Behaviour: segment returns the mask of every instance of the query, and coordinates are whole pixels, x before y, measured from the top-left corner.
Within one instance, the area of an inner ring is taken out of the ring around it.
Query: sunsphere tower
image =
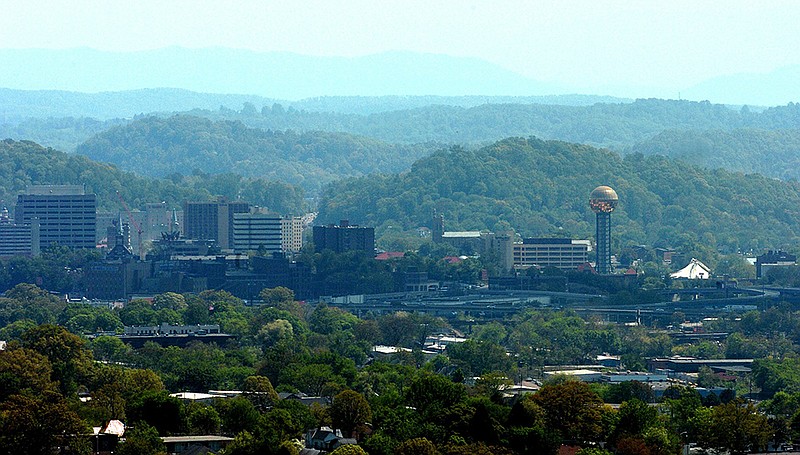
[[[596,214],[596,242],[597,246],[596,257],[596,269],[599,274],[611,274],[611,213],[617,206],[619,199],[617,194],[610,186],[599,186],[591,192],[589,203],[590,207]]]

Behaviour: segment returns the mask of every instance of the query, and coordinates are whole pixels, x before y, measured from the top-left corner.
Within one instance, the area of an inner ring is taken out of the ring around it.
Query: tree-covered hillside
[[[394,145],[368,138],[343,133],[278,131],[262,130],[246,127],[242,122],[226,121],[213,122],[204,118],[189,116],[174,116],[168,118],[146,117],[125,125],[116,127],[94,137],[79,147],[77,152],[99,161],[109,162],[139,174],[160,177],[176,173],[185,174],[198,170],[205,173],[229,172],[250,177],[258,176],[288,182],[313,191],[319,189],[323,184],[342,177],[363,175],[378,172],[397,172],[407,169],[413,161],[430,153],[437,145]]]
[[[378,236],[397,229],[411,230],[419,226],[430,226],[434,209],[445,215],[447,230],[513,228],[524,236],[560,235],[589,238],[594,236],[594,215],[588,207],[588,196],[595,186],[605,184],[613,186],[620,197],[620,206],[613,215],[615,249],[632,243],[678,247],[689,253],[696,250],[732,252],[739,250],[786,247],[800,242],[800,184],[721,170],[706,170],[660,156],[629,155],[623,158],[612,152],[583,145],[535,139],[510,138],[474,151],[457,148],[437,153],[414,164],[410,172],[394,175],[346,180],[330,185],[321,201],[319,219],[324,222],[345,219],[379,227]]]
[[[179,207],[184,200],[206,200],[218,194],[233,199],[238,196],[245,200],[281,213],[300,214],[304,209],[304,193],[302,189],[285,183],[256,179],[248,179],[232,174],[209,175],[197,174],[185,177],[175,176],[168,180],[143,177],[122,171],[111,165],[95,162],[83,156],[64,153],[27,141],[2,140],[0,146],[0,198],[2,204],[11,207],[16,201],[16,196],[30,185],[41,184],[85,184],[86,191],[97,193],[99,209],[110,210],[120,208],[117,190],[131,207],[137,207],[147,202],[165,201],[170,207]]]
[[[362,115],[303,111],[278,105],[266,106],[259,111],[256,106],[238,111],[223,109],[214,111],[194,110],[190,114],[217,120],[239,120],[251,127],[280,130],[290,129],[302,131],[315,130],[340,131],[367,136],[388,142],[413,143],[432,141],[461,144],[486,143],[509,137],[533,135],[544,138],[620,148],[649,138],[667,129],[713,129],[728,130],[745,127],[765,129],[796,128],[800,123],[800,103],[770,108],[758,113],[749,109],[733,110],[726,106],[702,102],[649,99],[641,99],[631,103],[599,103],[588,106],[578,106],[531,104],[486,104],[469,108],[440,105]]]
[[[103,121],[119,118],[130,118],[134,116],[154,112],[165,112],[182,111],[196,108],[207,109],[216,109],[223,105],[229,108],[238,108],[244,103],[270,104],[280,101],[253,95],[242,95],[211,93],[201,93],[175,88],[154,88],[134,90],[85,93],[59,90],[19,90],[0,88],[0,112],[4,113],[0,119],[0,124],[14,124],[25,119],[35,118],[90,117]]]
[[[126,123],[130,120],[118,119],[101,121],[91,117],[61,117],[37,118],[31,117],[18,122],[0,123],[0,139],[29,140],[49,147],[68,152],[73,152],[78,146],[89,138],[114,126]]]
[[[800,178],[800,129],[788,129],[768,130],[748,128],[727,131],[721,130],[671,130],[663,132],[650,139],[632,146],[628,151],[641,153],[646,155],[657,154],[677,158],[690,163],[710,168],[725,168],[730,170],[748,173],[757,173],[786,180]]]

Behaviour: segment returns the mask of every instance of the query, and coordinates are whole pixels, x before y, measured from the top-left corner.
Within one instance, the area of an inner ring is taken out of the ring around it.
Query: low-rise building
[[[329,249],[337,253],[349,251],[361,251],[373,253],[375,248],[375,243],[374,228],[370,227],[361,227],[357,225],[351,225],[348,220],[341,220],[339,225],[313,226],[313,240],[316,251],[321,251]]]
[[[584,382],[598,382],[602,381],[603,374],[600,370],[584,369],[567,369],[563,370],[544,371],[544,380],[550,379],[556,376],[568,376]]]
[[[705,366],[713,369],[717,367],[723,368],[738,367],[743,367],[748,368],[752,367],[753,359],[700,359],[689,357],[673,357],[669,358],[653,358],[648,360],[648,367],[649,371],[666,370],[685,373],[697,373],[701,367]]]
[[[205,448],[214,453],[218,453],[234,440],[234,438],[224,436],[212,435],[198,435],[194,436],[167,436],[161,438],[166,447],[166,452],[171,455],[178,455],[189,452],[191,450],[197,450],[197,448]]]
[[[353,445],[358,443],[354,438],[345,438],[342,434],[341,430],[325,426],[321,426],[307,431],[305,439],[306,448],[329,451],[332,451],[343,445]]]
[[[770,250],[765,254],[761,255],[756,258],[756,278],[760,279],[766,276],[769,272],[769,270],[780,267],[793,266],[797,266],[797,257],[781,250],[774,251]]]

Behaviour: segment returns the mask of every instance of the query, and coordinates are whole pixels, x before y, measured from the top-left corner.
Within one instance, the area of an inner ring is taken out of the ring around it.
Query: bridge
[[[353,296],[325,299],[329,304],[347,310],[360,317],[370,314],[385,314],[399,311],[420,312],[451,319],[461,316],[477,320],[502,319],[528,309],[570,309],[583,316],[598,316],[604,320],[616,322],[640,322],[645,323],[668,318],[675,312],[698,317],[723,313],[763,310],[779,301],[800,302],[800,288],[715,288],[667,289],[660,291],[665,300],[652,303],[624,304],[617,305],[610,302],[607,296],[564,292],[495,290],[479,289],[464,295],[453,295],[445,292],[429,293],[399,293]]]

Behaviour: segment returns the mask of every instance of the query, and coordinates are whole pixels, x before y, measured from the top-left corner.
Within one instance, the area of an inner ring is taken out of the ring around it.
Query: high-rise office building
[[[303,234],[305,226],[305,220],[301,217],[289,217],[282,220],[281,236],[282,240],[282,251],[286,253],[297,253],[303,248]]]
[[[54,243],[59,245],[75,248],[93,248],[97,245],[95,240],[97,203],[95,194],[86,194],[82,186],[74,185],[39,185],[29,187],[27,192],[18,196],[17,203],[14,212],[16,225],[31,225],[35,223],[39,223],[39,240],[40,248],[45,248]]]
[[[280,216],[274,214],[256,213],[234,213],[233,218],[233,244],[235,252],[259,251],[268,254],[281,252],[282,248],[282,220]]]
[[[233,233],[233,222],[235,213],[250,213],[250,204],[243,202],[228,202],[224,200],[214,202],[184,202],[184,236],[189,239],[208,240],[214,240],[221,249],[232,249],[234,245]]]

